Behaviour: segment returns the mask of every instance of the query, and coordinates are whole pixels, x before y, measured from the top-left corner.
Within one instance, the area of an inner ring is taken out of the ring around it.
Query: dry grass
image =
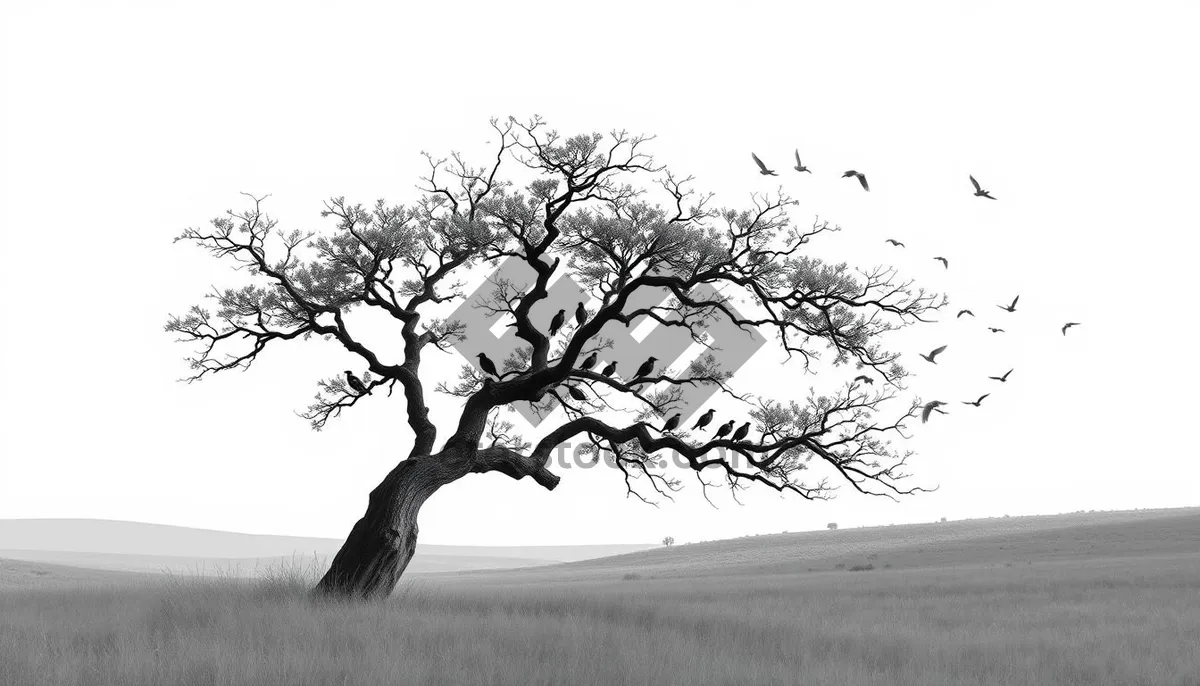
[[[156,587],[0,592],[0,684],[147,684],[348,684],[481,683],[485,684],[760,683],[932,685],[1011,684],[1187,684],[1200,684],[1200,552],[1153,555],[1140,550],[1136,556],[1043,560],[901,569],[876,568],[866,573],[834,570],[669,577],[615,573],[604,579],[557,580],[528,572],[526,583],[516,583],[511,574],[413,581],[391,603],[376,605],[315,602],[305,596],[317,570],[297,563],[261,581],[178,578]]]

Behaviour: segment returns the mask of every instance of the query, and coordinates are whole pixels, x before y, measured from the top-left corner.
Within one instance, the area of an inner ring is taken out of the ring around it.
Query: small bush
[[[855,572],[860,571],[869,571],[874,569],[874,566],[871,564],[857,564],[849,567],[849,571]]]
[[[835,569],[840,570],[844,570],[847,566],[843,563],[839,563],[835,565]]]
[[[626,573],[622,578],[623,581],[630,581],[639,580],[642,578],[640,574],[634,573]]]

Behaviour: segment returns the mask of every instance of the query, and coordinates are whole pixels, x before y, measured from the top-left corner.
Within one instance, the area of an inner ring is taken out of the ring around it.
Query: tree
[[[836,522],[831,522],[827,524],[827,529],[831,530],[837,530],[838,526]]]
[[[672,536],[665,536],[662,541],[663,545],[668,547],[674,544],[675,540]]]
[[[165,328],[195,345],[190,382],[227,370],[248,368],[267,349],[321,335],[356,358],[367,393],[355,393],[339,373],[318,381],[318,396],[303,414],[316,430],[361,402],[384,402],[399,388],[413,445],[369,495],[367,506],[315,590],[322,594],[377,599],[389,596],[415,551],[418,511],[431,494],[471,473],[497,472],[553,490],[561,480],[546,465],[553,449],[580,436],[591,455],[606,452],[631,494],[646,499],[636,481],[667,497],[681,485],[652,455],[668,450],[707,488],[701,471],[718,474],[732,491],[753,484],[813,500],[831,497],[830,474],[863,493],[893,497],[925,489],[901,487],[907,456],[890,445],[919,408],[915,400],[887,403],[904,391],[905,370],[879,340],[890,331],[918,322],[945,303],[885,266],[859,271],[805,254],[814,237],[839,229],[819,220],[810,229],[793,226],[786,210],[795,203],[784,194],[754,196],[744,209],[720,209],[645,153],[647,138],[619,132],[561,137],[536,117],[526,122],[494,120],[495,158],[474,168],[458,154],[430,162],[420,198],[412,206],[355,205],[334,197],[321,215],[337,224],[328,234],[276,230],[277,222],[262,211],[264,197],[179,236],[246,270],[250,284],[215,292],[216,311],[194,306],[184,316],[171,316]],[[875,374],[883,382],[863,390],[849,381],[831,393],[783,400],[737,393],[716,355],[708,354],[679,370],[665,361],[642,378],[621,377],[643,360],[628,360],[614,377],[578,368],[585,357],[612,344],[602,333],[635,327],[647,318],[706,345],[705,328],[717,321],[770,335],[786,356],[808,370],[827,351],[831,367],[850,364]],[[468,338],[461,321],[435,317],[439,305],[464,299],[459,280],[473,268],[491,273],[505,260],[517,260],[530,276],[527,285],[499,279],[481,306],[508,316],[518,344],[494,377],[467,363],[456,382],[441,381],[434,390],[461,399],[461,415],[443,443],[432,421],[421,360],[430,349],[448,352]],[[713,388],[753,419],[758,437],[711,439],[717,424],[701,432],[660,432],[665,417],[683,406],[684,388]],[[594,307],[581,325],[572,318],[553,341],[546,335],[551,316],[564,305],[548,302],[548,284],[563,271],[581,285]],[[518,434],[500,411],[523,404],[545,414],[561,405],[563,420],[533,444]],[[361,335],[355,318],[368,309],[393,322],[399,334],[378,345]],[[749,297],[754,311],[742,314],[721,289]],[[813,459],[828,473],[805,482]]]

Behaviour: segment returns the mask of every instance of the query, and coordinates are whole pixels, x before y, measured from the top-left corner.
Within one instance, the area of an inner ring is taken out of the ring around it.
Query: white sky
[[[931,288],[951,294],[951,312],[969,306],[986,321],[921,328],[905,347],[916,394],[953,401],[952,414],[915,429],[912,484],[940,485],[939,492],[890,502],[843,490],[833,502],[813,503],[759,489],[707,505],[694,485],[656,509],[627,497],[617,472],[566,470],[555,493],[499,475],[471,476],[439,492],[421,512],[422,542],[501,545],[655,541],[670,533],[680,542],[786,530],[1010,514],[1195,505],[1200,462],[1188,428],[1197,415],[1193,306],[1200,148],[1195,3],[1138,3],[1121,12],[1107,3],[848,3],[732,3],[681,14],[643,2],[594,4],[418,3],[205,3],[195,10],[165,3],[10,2],[4,6],[2,245],[0,516],[110,518],[277,534],[343,537],[365,507],[367,493],[407,449],[402,401],[374,399],[315,434],[294,412],[307,406],[319,379],[359,366],[349,354],[319,340],[270,351],[252,370],[181,385],[188,348],[161,330],[169,313],[182,313],[213,285],[233,285],[242,277],[175,235],[243,204],[239,191],[273,194],[265,208],[286,228],[330,227],[317,215],[325,198],[411,203],[426,151],[488,159],[489,117],[539,114],[564,134],[624,129],[658,135],[649,151],[725,205],[744,207],[752,190],[774,191],[777,184],[754,173],[751,149],[780,171],[802,226],[819,213],[844,231],[817,246],[865,267],[888,259]],[[743,390],[803,393],[811,379],[762,359],[734,379]],[[995,203],[970,196],[969,172],[1000,198]],[[949,342],[937,369],[912,355]],[[849,167],[867,172],[872,193],[839,176]],[[789,172],[795,146],[815,174]],[[1008,337],[988,337],[984,322],[1004,322]],[[979,411],[957,403],[993,391]],[[1020,293],[1016,316],[994,308]],[[1017,368],[1005,387],[983,377]],[[1057,328],[1068,319],[1084,322],[1064,339]],[[885,236],[906,241],[906,252],[883,245]],[[447,399],[436,398],[447,437]],[[932,255],[951,258],[945,272]]]

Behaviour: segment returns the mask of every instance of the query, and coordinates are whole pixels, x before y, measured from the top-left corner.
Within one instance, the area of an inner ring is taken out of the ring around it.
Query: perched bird
[[[798,151],[796,148],[795,154],[796,164],[794,169],[799,172],[805,172],[812,173],[809,169],[802,164]]]
[[[893,245],[893,246],[902,247],[906,247],[905,244],[894,239],[887,239],[884,241]]]
[[[934,400],[924,405],[922,413],[922,423],[926,423],[931,413],[936,410],[944,414],[945,412],[937,409],[940,406],[946,405],[946,403]]]
[[[974,195],[980,197],[984,197],[995,200],[995,197],[991,196],[989,191],[983,190],[980,185],[977,181],[973,176],[969,175],[970,180],[975,187],[975,191]]]
[[[864,383],[873,385],[874,382],[873,379],[865,375],[860,375],[856,377],[852,380],[856,383],[860,381]]]
[[[934,257],[933,259],[937,261],[941,261],[943,264],[945,269],[948,269],[948,261],[946,258],[938,256],[939,257]]]
[[[596,364],[597,360],[597,353],[593,352],[580,366],[580,370],[589,370]]]
[[[668,419],[665,424],[662,431],[665,433],[673,431],[680,424],[681,418],[681,413],[677,412]]]
[[[752,152],[752,157],[755,162],[758,166],[760,170],[760,174],[765,175],[777,175],[775,171],[768,169],[758,156]]]
[[[693,430],[701,429],[711,423],[714,417],[715,410],[711,409],[701,416],[693,428]]]
[[[745,422],[742,426],[737,429],[732,436],[732,440],[736,441],[740,441],[748,435],[750,428],[751,422]]]
[[[480,369],[486,373],[499,378],[500,375],[498,373],[495,364],[482,352],[477,355],[479,362],[478,362]]]
[[[1013,369],[1008,370],[1003,376],[999,377],[992,376],[987,378],[1002,382],[1006,382],[1009,375],[1012,373]]]
[[[965,314],[969,314],[973,317],[975,316],[973,312],[968,309],[964,309],[959,311],[956,318],[960,318]]]
[[[345,371],[347,379],[347,383],[352,390],[358,395],[362,395],[368,392],[368,390],[361,380],[349,370]]]
[[[853,170],[849,170],[843,173],[843,178],[850,177],[856,177],[866,192],[870,190],[868,183],[864,174]]]
[[[1014,298],[1011,304],[1007,306],[1003,305],[997,305],[997,307],[1006,311],[1012,313],[1016,311],[1016,305],[1018,300],[1020,296],[1019,295]]]
[[[1005,331],[1006,330],[1000,328],[988,327],[990,332],[995,333],[1000,333]]]
[[[972,405],[979,407],[984,399],[991,394],[985,394],[981,396],[977,400],[973,402],[967,401],[961,401],[965,404]]]
[[[634,376],[634,380],[648,375],[653,370],[654,362],[658,359],[652,355],[640,366]]]
[[[568,386],[568,391],[572,398],[578,401],[586,401],[588,398],[586,394],[581,390],[572,384],[571,386]]]
[[[584,306],[584,302],[579,302],[575,311],[575,317],[578,326],[582,326],[587,319],[587,311]]]
[[[733,430],[734,420],[729,420],[728,422],[720,426],[717,430],[715,435],[715,439],[719,439],[729,434]]]
[[[1071,327],[1081,325],[1077,322],[1067,322],[1062,328],[1062,333],[1065,337],[1067,329]]]
[[[944,345],[931,351],[928,355],[924,354],[918,354],[924,359],[931,363],[936,364],[935,358],[944,351],[945,351],[948,346]]]
[[[606,377],[610,377],[615,371],[617,367],[617,363],[618,362],[614,361],[609,364],[602,370],[601,374]]]
[[[554,316],[550,324],[550,337],[553,337],[565,321],[565,309],[560,309]]]

